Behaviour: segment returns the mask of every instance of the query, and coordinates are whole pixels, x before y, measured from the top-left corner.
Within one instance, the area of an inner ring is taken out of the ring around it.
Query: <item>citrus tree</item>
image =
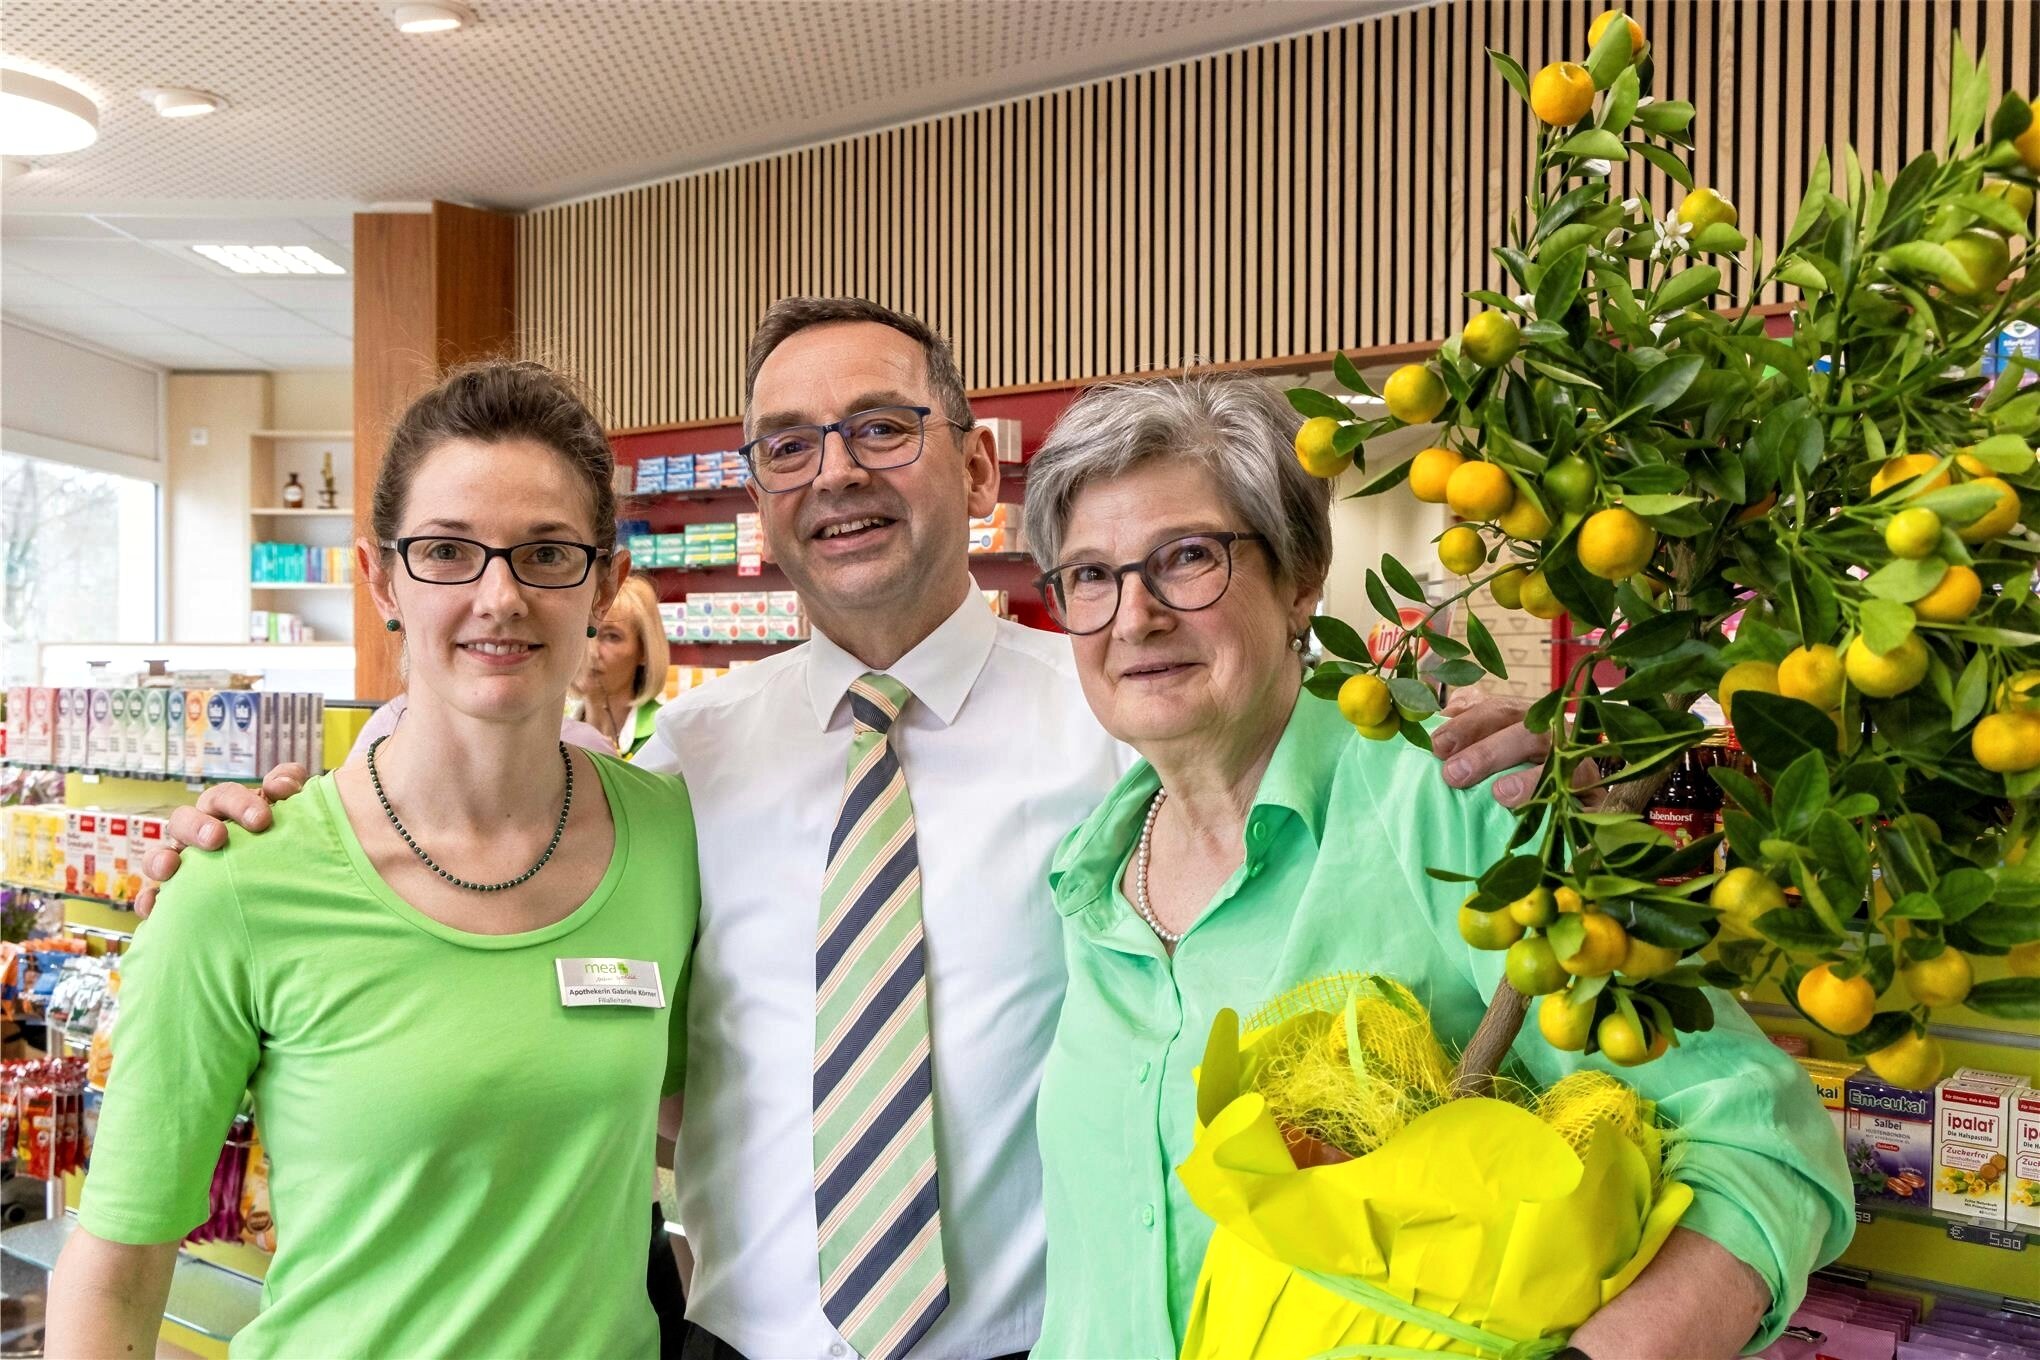
[[[1930,1084],[1942,1068],[1927,1016],[1957,1002],[1998,1017],[2040,1017],[2040,856],[2026,863],[2040,781],[2040,603],[2034,599],[2040,387],[2022,392],[2022,360],[1987,384],[1979,361],[2007,322],[2040,320],[2031,220],[2040,167],[2040,107],[2010,93],[1992,110],[1986,73],[1955,45],[1946,145],[1921,151],[1889,182],[1845,153],[1839,182],[1824,151],[1773,262],[1739,230],[1736,208],[1689,173],[1691,104],[1647,98],[1653,75],[1644,31],[1614,11],[1596,20],[1585,64],[1555,63],[1531,77],[1505,53],[1488,56],[1537,119],[1531,188],[1496,254],[1513,291],[1467,293],[1482,308],[1430,363],[1398,369],[1380,391],[1388,415],[1364,420],[1327,394],[1297,389],[1300,461],[1328,477],[1363,459],[1367,440],[1404,425],[1443,422],[1435,446],[1368,479],[1359,496],[1398,486],[1455,512],[1437,554],[1464,586],[1440,602],[1392,557],[1366,576],[1367,598],[1392,619],[1398,596],[1443,611],[1478,590],[1544,620],[1568,614],[1591,643],[1526,717],[1552,750],[1504,854],[1476,875],[1436,865],[1433,876],[1470,883],[1460,930],[1474,946],[1507,950],[1507,978],[1462,1066],[1471,1083],[1491,1073],[1538,995],[1537,1029],[1553,1045],[1640,1064],[1714,1019],[1700,983],[1740,989],[1776,979],[1799,1010],[1898,1085]],[[1506,671],[1492,637],[1468,609],[1463,641],[1422,622],[1378,665],[1351,626],[1320,617],[1315,632],[1327,655],[1308,680],[1368,737],[1428,743],[1421,722],[1438,704],[1416,669],[1419,643],[1439,653],[1438,681],[1463,686]],[[1758,775],[1712,768],[1726,797],[1723,833],[1679,845],[1639,814],[1645,799],[1705,733],[1693,701],[1717,695]],[[1674,206],[1619,196],[1609,173],[1634,156],[1658,166],[1683,192]],[[1777,284],[1797,291],[1788,336],[1772,336],[1751,303]],[[2009,977],[1976,983],[1971,958],[2009,954]],[[1343,356],[1335,375],[1352,392],[1372,390]],[[1615,663],[1626,678],[1602,689],[1596,664]]]

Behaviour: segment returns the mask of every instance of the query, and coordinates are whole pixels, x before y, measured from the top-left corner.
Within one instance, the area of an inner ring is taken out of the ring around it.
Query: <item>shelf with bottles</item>
[[[342,488],[351,484],[353,432],[348,430],[268,429],[250,433],[250,496],[251,514],[257,517],[276,514],[352,515],[352,508],[341,505]]]

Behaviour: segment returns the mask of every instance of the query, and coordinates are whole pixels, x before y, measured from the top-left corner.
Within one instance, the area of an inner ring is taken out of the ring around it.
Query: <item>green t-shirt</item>
[[[680,1089],[689,959],[700,899],[689,795],[681,781],[595,756],[615,827],[614,857],[592,896],[563,920],[532,932],[488,937],[451,929],[403,902],[372,869],[327,775],[275,809],[275,828],[257,836],[232,829],[227,853],[190,856],[126,956],[111,1076],[79,1219],[99,1238],[138,1245],[177,1240],[208,1217],[212,1170],[244,1089],[252,1090],[271,1167],[271,1203],[278,1243],[259,1315],[234,1341],[235,1356],[653,1356],[659,1332],[644,1286],[658,1096]],[[657,963],[667,1007],[564,1006],[556,958]]]

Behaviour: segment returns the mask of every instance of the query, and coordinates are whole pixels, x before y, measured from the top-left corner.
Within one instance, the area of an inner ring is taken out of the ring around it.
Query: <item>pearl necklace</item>
[[[1171,932],[1160,923],[1150,904],[1148,880],[1152,835],[1159,811],[1166,797],[1166,790],[1159,789],[1147,812],[1138,844],[1136,860],[1136,910],[1163,942],[1173,945],[1180,942],[1186,932]]]

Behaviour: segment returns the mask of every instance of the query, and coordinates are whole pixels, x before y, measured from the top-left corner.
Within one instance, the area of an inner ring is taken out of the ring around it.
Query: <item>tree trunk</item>
[[[1451,1087],[1453,1098],[1491,1095],[1497,1073],[1528,1015],[1529,999],[1504,980],[1498,987],[1473,1037],[1463,1051],[1454,1073]],[[1640,813],[1670,778],[1670,768],[1640,779],[1607,787],[1597,810]]]

